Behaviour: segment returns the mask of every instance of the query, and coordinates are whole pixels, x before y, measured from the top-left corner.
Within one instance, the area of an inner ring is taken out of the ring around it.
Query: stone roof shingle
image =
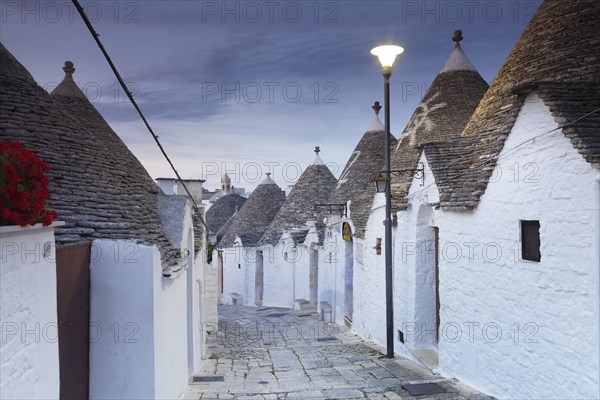
[[[496,160],[524,102],[523,89],[528,87],[536,89],[559,123],[570,123],[583,116],[597,104],[600,74],[600,4],[597,0],[546,0],[540,7],[516,44],[460,136],[467,139],[454,141],[428,151],[433,154],[437,152],[441,162],[438,166],[451,165],[457,169],[448,173],[449,179],[438,182],[441,197],[440,205],[444,208],[473,208],[478,202],[485,189],[496,164]],[[563,131],[587,161],[597,166],[600,148],[597,127],[598,116],[594,114]],[[445,153],[453,152],[457,158],[451,161],[441,154],[442,146]],[[451,149],[452,146],[464,146],[458,149]],[[468,176],[471,182],[465,181],[464,176]]]
[[[372,205],[376,192],[373,180],[383,168],[385,143],[385,129],[376,115],[375,120],[360,140],[350,157],[338,181],[329,198],[329,203],[337,203],[341,204],[350,201],[351,218],[355,228],[354,234],[358,237],[364,237],[365,230]],[[396,138],[390,135],[390,146],[392,150],[396,143]]]
[[[0,42],[0,137],[5,140],[20,140],[26,148],[34,152],[52,168],[48,175],[50,195],[48,206],[58,212],[59,220],[67,222],[65,226],[56,228],[55,237],[59,245],[102,238],[119,239],[130,239],[146,244],[157,244],[163,258],[163,266],[173,261],[176,254],[163,230],[158,210],[159,189],[144,168],[83,94],[72,96],[58,91],[52,96],[36,84],[32,77]]]
[[[218,244],[218,248],[228,248],[232,247],[236,237],[239,236],[244,247],[251,247],[256,246],[270,224],[285,201],[286,197],[285,194],[275,182],[267,176],[256,188],[238,212],[234,214],[227,230]]]
[[[445,65],[436,77],[415,110],[398,143],[392,157],[392,170],[409,170],[417,168],[417,164],[424,145],[431,142],[442,142],[459,136],[488,88],[488,85],[465,56],[460,44],[462,33],[456,30],[454,40],[456,44]],[[392,196],[394,209],[404,209],[407,205],[406,195],[414,176],[409,173],[392,176]]]
[[[217,233],[226,223],[236,211],[240,209],[247,199],[244,197],[234,193],[230,193],[218,199],[206,212],[205,218],[208,229],[210,233]]]
[[[308,221],[312,220],[317,221],[322,220],[327,213],[323,208],[315,210],[315,204],[326,203],[329,196],[337,181],[327,166],[321,162],[315,162],[307,167],[294,186],[283,205],[260,241],[260,244],[265,244],[276,245],[284,231],[303,226]]]

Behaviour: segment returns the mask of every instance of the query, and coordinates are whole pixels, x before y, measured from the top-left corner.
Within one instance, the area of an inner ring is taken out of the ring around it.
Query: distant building
[[[255,286],[255,304],[259,305],[298,308],[312,307],[317,310],[318,286],[318,261],[317,250],[324,242],[324,229],[323,218],[328,215],[327,207],[317,207],[317,204],[326,204],[332,189],[337,185],[337,180],[319,156],[320,149],[316,146],[314,159],[306,168],[287,196],[285,202],[260,240],[260,249],[256,262],[255,281],[248,286]]]
[[[222,238],[218,243],[213,259],[219,272],[219,290],[222,297],[222,302],[228,304],[255,305],[255,264],[260,240],[270,224],[285,201],[285,194],[267,173],[266,178],[260,183],[240,209],[230,219],[227,223],[228,229],[222,234]]]

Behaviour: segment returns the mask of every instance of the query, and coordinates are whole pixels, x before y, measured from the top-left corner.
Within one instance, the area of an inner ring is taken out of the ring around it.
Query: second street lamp
[[[393,280],[392,257],[391,216],[391,187],[390,183],[391,177],[390,173],[391,167],[390,128],[390,80],[393,64],[397,55],[401,54],[405,50],[401,47],[396,45],[385,45],[376,47],[371,50],[372,55],[377,55],[382,66],[384,81],[385,125],[385,155],[384,159],[385,177],[385,192],[386,202],[384,226],[385,224],[385,270],[386,292],[386,325],[387,329],[386,342],[387,358],[394,358],[394,350],[393,319]],[[381,182],[378,182],[378,189]]]

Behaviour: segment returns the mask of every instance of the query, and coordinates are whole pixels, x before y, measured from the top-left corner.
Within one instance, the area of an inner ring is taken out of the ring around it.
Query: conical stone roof
[[[318,221],[322,220],[326,215],[326,211],[322,209],[315,210],[315,204],[326,203],[329,196],[332,190],[337,184],[337,180],[318,155],[319,148],[315,148],[316,156],[312,163],[307,167],[300,177],[287,197],[285,202],[260,241],[261,245],[267,244],[276,245],[284,231],[289,230],[293,228],[305,226],[306,222],[311,220]]]
[[[216,233],[224,226],[227,221],[236,211],[242,207],[246,200],[246,198],[238,194],[231,193],[219,198],[206,212],[205,218],[208,229],[210,233]]]
[[[440,192],[440,203],[443,208],[467,209],[475,207],[485,190],[507,136],[511,130],[527,94],[534,89],[549,108],[557,122],[562,125],[573,122],[588,113],[600,107],[600,22],[600,3],[596,0],[550,0],[542,4],[516,44],[463,131],[460,139],[445,144],[427,145],[425,151],[439,167],[434,173]],[[569,127],[562,130],[585,159],[593,165],[600,166],[600,136],[597,129],[600,124],[600,113],[595,113]],[[458,147],[456,151],[450,147]]]
[[[157,207],[160,190],[139,162],[84,96],[78,94],[62,96],[64,87],[71,83],[59,85],[57,94],[52,96],[38,86],[26,69],[0,43],[0,137],[5,140],[19,140],[50,166],[49,181],[50,199],[47,205],[58,212],[59,220],[67,222],[64,227],[58,227],[54,234],[59,245],[101,238],[130,239],[147,244],[158,244],[165,263],[174,259],[174,253],[164,233]]]
[[[488,88],[488,85],[465,55],[460,43],[462,39],[462,31],[456,31],[453,38],[456,44],[445,64],[434,80],[415,110],[396,147],[392,156],[392,170],[410,170],[416,168],[424,143],[445,141],[459,136]],[[392,175],[392,196],[395,208],[400,209],[405,208],[407,203],[405,197],[413,178],[412,174]]]
[[[281,190],[277,184],[268,175],[256,188],[244,204],[232,218],[230,225],[218,245],[219,248],[228,248],[232,247],[236,237],[239,236],[244,247],[252,247],[258,245],[259,241],[277,214],[286,199],[285,192]]]
[[[377,115],[374,120],[353,151],[338,181],[329,198],[329,203],[344,204],[350,200],[351,219],[355,227],[354,234],[358,237],[364,237],[364,233],[376,191],[372,180],[384,168],[385,130]],[[396,139],[391,135],[390,142],[392,149],[396,146]]]

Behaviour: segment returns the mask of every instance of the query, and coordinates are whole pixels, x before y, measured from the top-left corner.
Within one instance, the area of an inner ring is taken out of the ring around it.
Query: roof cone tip
[[[315,154],[315,157],[312,163],[314,165],[325,165],[321,158],[320,158],[319,154],[321,150],[319,146],[315,146],[314,150]]]
[[[456,30],[455,32],[454,30],[454,35],[452,39],[455,43],[456,41],[456,46],[460,46],[460,42],[463,40],[462,31],[463,30]]]
[[[75,72],[75,70],[73,62],[69,61],[65,61],[65,66],[63,67],[63,71],[67,74],[71,74]]]

